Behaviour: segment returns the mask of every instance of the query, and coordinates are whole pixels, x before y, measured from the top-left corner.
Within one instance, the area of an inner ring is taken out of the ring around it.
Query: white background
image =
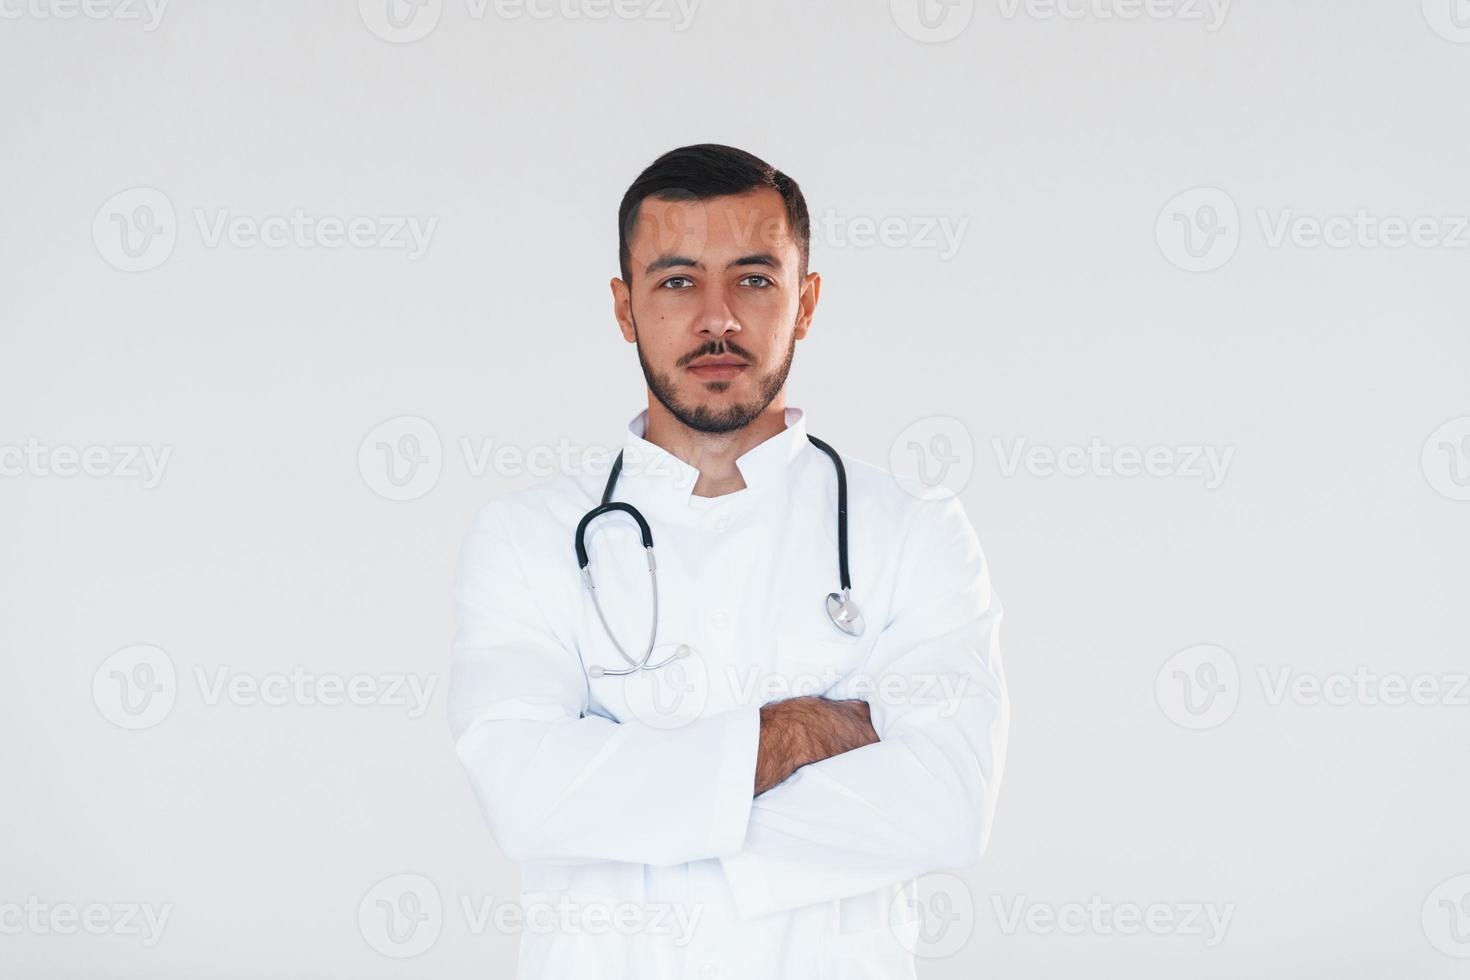
[[[789,393],[815,433],[856,458],[900,464],[922,446],[941,449],[992,563],[1015,715],[1005,785],[985,861],[946,887],[975,909],[956,952],[922,961],[924,978],[1470,976],[1470,836],[1470,715],[1464,597],[1470,590],[1470,407],[1466,213],[1470,14],[1463,0],[1240,0],[1218,21],[1205,5],[1072,0],[1066,15],[1004,0],[931,7],[941,41],[922,31],[909,3],[703,0],[687,23],[672,3],[597,17],[574,5],[540,18],[445,0],[394,34],[381,1],[170,3],[152,26],[143,8],[1,0],[0,447],[98,447],[171,452],[157,486],[127,472],[66,476],[22,459],[0,481],[0,906],[148,903],[171,914],[158,943],[124,930],[63,935],[0,915],[0,973],[13,977],[503,977],[513,969],[516,934],[474,928],[460,902],[513,901],[518,879],[485,830],[442,719],[454,555],[478,504],[535,478],[506,465],[477,473],[461,446],[615,446],[644,399],[641,374],[610,313],[618,198],[637,172],[667,148],[712,140],[752,150],[802,183],[816,224],[811,262],[825,283],[813,333],[798,348]],[[435,686],[422,716],[403,706],[209,699],[204,679],[290,674],[412,676]],[[436,221],[426,252],[291,239],[282,247],[214,242],[200,229],[225,213],[248,224],[297,210],[308,218]],[[1218,487],[1187,471],[1128,477],[1089,463],[1078,476],[1007,462],[1016,446],[1064,451],[1096,440],[1106,447],[1207,447],[1232,456]],[[1229,908],[1225,934],[1124,932],[1104,919],[1070,932],[1006,920],[1018,903],[1060,913],[1097,903]],[[385,878],[424,877],[445,907],[417,959],[386,956],[370,925]],[[153,645],[177,671],[155,724],[127,731],[109,691],[124,648]],[[1359,670],[1430,685],[1429,703],[1391,704],[1355,689],[1340,705],[1273,691],[1282,676],[1325,679]],[[398,502],[370,432],[405,415],[433,426],[424,481]],[[1356,230],[1340,248],[1273,234],[1359,214],[1437,222],[1439,241],[1399,248]],[[1204,644],[1226,700],[1201,730],[1177,686]],[[172,230],[126,257],[116,219]],[[965,228],[955,251],[922,234],[933,220]],[[852,223],[887,220],[888,243],[854,239]]]

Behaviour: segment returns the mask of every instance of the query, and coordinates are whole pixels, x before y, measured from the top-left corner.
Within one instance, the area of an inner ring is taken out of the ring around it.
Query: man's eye
[[[682,289],[689,287],[686,285],[674,285],[680,283],[692,285],[692,281],[688,277],[678,276],[674,276],[660,284],[660,288],[667,288]]]
[[[770,279],[763,275],[757,274],[751,274],[740,281],[745,284],[753,284],[761,288],[769,287],[772,283]]]

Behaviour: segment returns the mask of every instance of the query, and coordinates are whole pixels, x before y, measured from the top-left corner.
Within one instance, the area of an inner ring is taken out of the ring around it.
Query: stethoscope
[[[612,501],[611,497],[623,464],[623,454],[621,450],[611,469],[600,503],[581,518],[575,532],[574,545],[582,579],[590,594],[600,622],[617,651],[628,666],[608,669],[594,664],[588,671],[591,677],[632,674],[638,671],[659,669],[692,653],[686,645],[680,645],[673,654],[656,663],[649,662],[656,643],[658,620],[658,595],[653,541],[650,526],[641,513],[630,503]],[[636,522],[645,549],[652,593],[653,616],[648,645],[641,658],[636,660],[627,653],[614,635],[599,603],[584,539],[585,530],[592,520],[613,511],[625,512]],[[837,481],[838,558],[841,592],[826,595],[826,609],[834,625],[848,635],[859,636],[864,632],[864,622],[861,612],[851,596],[847,541],[847,489],[845,469],[837,452],[825,442],[808,433],[809,441],[828,456],[834,465]]]

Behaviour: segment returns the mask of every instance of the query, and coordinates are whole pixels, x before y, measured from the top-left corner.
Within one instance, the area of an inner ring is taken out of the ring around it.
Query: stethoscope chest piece
[[[836,627],[851,636],[860,636],[864,632],[865,624],[860,609],[850,596],[850,590],[844,589],[842,593],[829,593],[826,598],[826,605],[829,616]]]

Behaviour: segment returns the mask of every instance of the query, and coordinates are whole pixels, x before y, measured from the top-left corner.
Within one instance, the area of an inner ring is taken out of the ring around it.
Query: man
[[[700,144],[665,153],[629,187],[620,210],[620,277],[611,281],[615,315],[625,340],[635,345],[647,387],[647,408],[630,422],[610,500],[633,505],[648,523],[657,563],[645,562],[637,520],[620,509],[600,515],[584,528],[590,586],[572,544],[580,520],[602,500],[608,474],[562,476],[493,501],[480,512],[460,552],[449,720],[456,747],[499,846],[523,867],[524,924],[518,977],[567,979],[912,977],[918,930],[915,877],[974,865],[987,843],[1003,766],[1009,711],[996,635],[1001,613],[979,545],[960,505],[856,460],[845,459],[854,631],[839,629],[826,597],[839,586],[837,466],[807,435],[805,413],[784,403],[795,344],[811,330],[821,279],[808,271],[809,217],[797,183],[750,154],[730,147]],[[662,666],[619,674],[630,663]]]

